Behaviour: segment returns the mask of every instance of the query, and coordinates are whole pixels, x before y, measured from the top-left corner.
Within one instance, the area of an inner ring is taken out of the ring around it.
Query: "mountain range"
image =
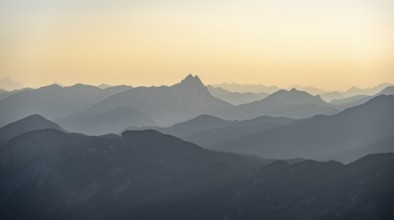
[[[363,90],[352,89],[348,94],[338,93],[343,98],[327,102],[327,93],[314,88],[293,89],[265,88],[275,90],[265,93],[260,86],[250,87],[261,91],[236,91],[204,85],[198,76],[189,75],[176,85],[156,87],[138,87],[102,85],[98,87],[79,84],[71,86],[52,85],[35,89],[22,89],[14,91],[0,90],[0,219],[142,219],[146,220],[173,219],[239,220],[248,219],[378,219],[391,220],[394,215],[394,112],[394,87],[389,85]],[[246,90],[247,86],[237,86]]]
[[[56,84],[36,89],[26,89],[9,92],[5,91],[0,93],[0,127],[33,114],[38,114],[56,122],[62,127],[69,131],[95,135],[100,135],[110,133],[119,133],[129,127],[137,128],[148,127],[166,127],[192,119],[200,115],[210,115],[231,121],[238,120],[250,120],[262,116],[301,119],[312,117],[316,115],[334,115],[345,109],[362,104],[372,98],[382,94],[393,94],[393,92],[382,92],[391,90],[389,86],[381,92],[372,96],[359,95],[327,103],[318,95],[312,95],[306,92],[295,89],[287,90],[281,90],[276,87],[267,87],[276,91],[272,93],[235,92],[226,90],[220,87],[205,86],[198,76],[188,75],[184,80],[172,86],[147,87],[112,86],[104,85],[98,87],[79,84],[67,87],[63,87]],[[370,90],[377,90],[390,84],[383,84]],[[312,90],[316,93],[317,89],[306,87]]]

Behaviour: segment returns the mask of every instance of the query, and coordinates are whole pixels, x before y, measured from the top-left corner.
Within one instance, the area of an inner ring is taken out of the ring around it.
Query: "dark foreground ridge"
[[[0,148],[0,219],[142,219],[146,220],[161,219],[266,219],[392,219],[394,207],[394,154],[377,154],[367,156],[348,165],[335,162],[302,161],[294,164],[283,161],[274,162],[256,157],[211,151],[175,137],[151,130],[139,131],[125,131],[122,136],[110,135],[93,137],[50,129],[30,131],[15,137]]]

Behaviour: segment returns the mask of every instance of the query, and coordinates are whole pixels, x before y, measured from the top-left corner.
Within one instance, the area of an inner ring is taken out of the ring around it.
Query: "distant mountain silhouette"
[[[27,132],[15,138],[0,148],[0,177],[0,207],[2,218],[7,219],[23,219],[27,217],[34,219],[121,219],[127,217],[126,213],[136,213],[145,207],[162,201],[184,199],[240,181],[271,162],[257,157],[210,151],[180,139],[151,130],[141,131],[126,131],[121,136],[111,135],[91,137],[78,134],[66,133],[52,129]]]
[[[366,95],[360,95],[352,96],[348,98],[337,100],[335,100],[331,103],[334,104],[339,105],[340,107],[344,109],[349,108],[363,104],[375,97],[382,95],[394,95],[394,86],[387,86],[376,94],[370,95],[372,96]],[[387,84],[383,84],[381,85],[385,85]]]
[[[324,101],[329,102],[331,103],[333,100],[337,100],[342,99],[344,98],[343,94],[337,91],[333,91],[335,92],[329,92],[321,94],[320,95],[320,96]]]
[[[211,86],[215,87],[219,87],[232,92],[246,93],[250,92],[255,93],[265,93],[270,94],[280,90],[280,88],[276,86],[269,86],[253,84],[246,84],[228,83],[222,83],[218,84],[214,84]]]
[[[17,82],[13,80],[9,77],[6,77],[0,80],[0,89],[3,89],[8,91],[19,90],[25,87],[19,82]]]
[[[383,83],[379,85],[371,88],[366,88],[360,89],[362,88],[353,87],[349,89],[345,92],[342,93],[344,97],[349,97],[357,95],[368,95],[370,96],[375,95],[384,89],[389,86],[392,86],[392,84],[387,83]]]
[[[370,153],[389,152],[394,151],[393,145],[394,137],[394,102],[394,96],[387,96],[383,95],[375,98],[362,105],[344,111],[336,115],[330,116],[318,116],[257,134],[252,135],[222,143],[214,147],[214,149],[226,150],[243,153],[261,155],[265,157],[278,159],[283,158],[293,158],[298,157],[318,159],[332,159],[344,161],[349,161]]]
[[[209,220],[224,219],[233,220],[256,219],[273,219],[277,220],[300,219],[315,219],[319,220],[332,219],[373,219],[390,220],[394,214],[393,198],[394,194],[394,154],[376,154],[362,158],[349,165],[343,165],[335,161],[327,162],[305,161],[291,165],[281,161],[275,162],[263,168],[254,175],[243,182],[192,198],[179,201],[167,201],[148,207],[133,217],[137,219],[155,220],[160,219],[186,219],[195,220],[204,219]]]
[[[268,93],[257,93],[247,92],[243,93],[235,92],[231,92],[219,87],[207,86],[208,89],[211,94],[216,97],[231,104],[235,105],[239,105],[248,103],[260,100],[268,96]]]
[[[208,114],[220,111],[228,108],[232,106],[226,102],[212,96],[197,76],[189,75],[179,83],[169,87],[165,86],[157,87],[137,87],[109,97],[88,109],[73,115],[57,120],[63,127],[69,130],[80,132],[85,130],[81,129],[81,120],[93,121],[95,118],[99,118],[105,113],[119,107],[129,108],[140,112],[147,118],[161,126],[166,126],[183,121],[188,120],[202,114]],[[134,127],[138,125],[134,124],[130,124],[125,128],[123,124],[119,124],[116,130],[121,130],[130,127]],[[152,126],[151,122],[144,124],[138,124],[141,126]]]
[[[0,127],[11,122],[35,113],[39,114],[51,120],[84,110],[109,96],[129,89],[129,87],[123,87],[125,86],[107,88],[103,90],[93,86],[79,84],[68,87],[61,87],[58,85],[54,84],[49,86],[43,87],[36,89],[22,91],[12,95],[0,101]]]
[[[281,117],[298,118],[306,118],[321,114],[333,114],[339,111],[334,106],[325,102],[318,96],[313,96],[305,92],[294,89],[289,91],[285,90],[281,90],[274,93],[262,100],[242,105],[232,108],[230,108],[226,111],[216,114],[220,117],[227,119],[237,119],[242,120],[255,118],[261,116]]]
[[[356,106],[359,102],[359,104],[363,104],[363,101],[364,103],[372,97],[365,95],[355,95],[357,96],[352,96],[347,98],[335,99],[333,99],[330,103],[335,105],[346,106]],[[365,100],[365,102],[364,101],[363,100]]]
[[[0,146],[13,138],[22,134],[29,131],[45,129],[52,128],[60,131],[64,131],[60,126],[55,123],[50,121],[39,115],[35,114],[19,120],[15,122],[9,124],[1,128],[0,129]]]

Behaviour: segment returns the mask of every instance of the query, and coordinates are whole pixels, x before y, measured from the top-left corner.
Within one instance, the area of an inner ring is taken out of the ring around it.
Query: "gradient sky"
[[[0,78],[8,76],[29,86],[37,86],[57,82],[67,85],[79,82],[90,84],[106,83],[111,84],[148,85],[173,84],[189,73],[198,74],[205,83],[231,82],[276,85],[283,87],[295,85],[314,86],[330,90],[345,89],[351,86],[368,87],[384,82],[394,83],[394,0],[277,0],[273,1],[255,0],[232,1],[228,0],[200,0],[196,1],[178,0],[145,0],[137,1],[115,0],[110,1],[94,0],[0,0]]]

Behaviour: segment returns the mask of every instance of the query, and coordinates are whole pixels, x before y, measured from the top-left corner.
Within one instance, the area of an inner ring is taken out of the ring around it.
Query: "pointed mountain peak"
[[[194,78],[195,77],[191,74],[188,74],[184,80],[189,80]]]
[[[207,89],[200,79],[197,75],[193,76],[194,75],[190,74],[179,83],[173,86],[180,87],[192,90],[196,90],[205,91],[209,93]]]
[[[201,80],[197,75],[193,76],[192,74],[188,74],[186,78],[185,78],[180,82],[183,84],[191,84],[189,83],[196,84],[202,84],[200,85],[204,86]]]

